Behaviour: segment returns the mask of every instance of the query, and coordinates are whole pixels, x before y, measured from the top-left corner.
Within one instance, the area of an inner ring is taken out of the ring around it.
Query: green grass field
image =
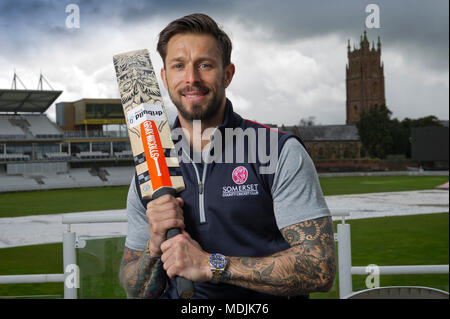
[[[352,227],[352,263],[356,266],[365,266],[369,264],[386,265],[448,264],[449,252],[448,242],[449,238],[449,213],[435,214],[365,219],[348,221]],[[47,191],[0,194],[0,217],[8,217],[29,215],[125,208],[126,198],[128,187],[103,188]],[[80,261],[82,284],[91,288],[79,291],[82,297],[101,298],[124,297],[116,280],[120,253],[116,250],[123,244],[109,240],[97,242],[94,251],[80,252],[84,261]],[[449,176],[424,176],[418,177],[403,176],[399,177],[370,177],[324,178],[320,179],[325,195],[430,189],[447,181]],[[62,244],[50,244],[0,249],[0,275],[51,273],[62,273]],[[380,277],[381,286],[396,285],[417,285],[433,287],[449,291],[449,275],[394,275]],[[63,295],[62,283],[46,284],[0,285],[0,296],[21,296],[38,295],[42,298]],[[339,298],[336,284],[329,293],[312,293],[311,298]],[[365,276],[353,276],[353,289],[358,290],[365,288]],[[95,271],[95,276],[83,278],[83,267],[91,267],[99,262],[99,267]],[[95,249],[101,254],[105,254],[107,260],[104,264],[95,257]],[[94,295],[94,290],[98,290],[99,295]]]
[[[126,207],[126,199],[128,190],[128,186],[123,186],[119,187],[89,188],[62,190],[37,191],[10,193],[0,193],[0,218],[5,217],[16,217],[20,216],[76,212],[115,209],[122,209]],[[448,181],[448,176],[374,176],[370,177],[344,177],[320,178],[320,182],[325,195],[335,195],[365,193],[376,192],[386,192],[431,189]]]
[[[351,225],[352,259],[352,266],[366,266],[370,264],[381,266],[412,265],[425,265],[448,264],[449,260],[449,217],[448,213],[437,214],[400,216],[353,220],[345,221]],[[426,275],[380,275],[380,286],[397,286],[402,285],[431,287],[443,290],[449,291],[449,275],[424,274]],[[312,294],[311,298],[339,298],[338,287],[336,283],[330,292]],[[353,291],[366,289],[365,282],[366,276],[353,276]]]
[[[387,192],[408,191],[430,189],[449,181],[449,176],[371,176],[369,177],[328,177],[320,178],[320,181],[324,195],[333,195],[354,194],[378,192]]]
[[[4,193],[0,193],[0,218],[5,217],[15,217],[33,215],[51,214],[115,209],[122,209],[126,207],[126,200],[128,189],[125,185],[120,187],[88,188],[39,191]]]

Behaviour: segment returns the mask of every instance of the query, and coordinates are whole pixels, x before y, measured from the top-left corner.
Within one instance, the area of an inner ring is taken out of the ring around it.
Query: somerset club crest
[[[245,183],[248,177],[248,170],[243,166],[239,166],[235,168],[232,173],[232,178],[234,182],[238,185]]]

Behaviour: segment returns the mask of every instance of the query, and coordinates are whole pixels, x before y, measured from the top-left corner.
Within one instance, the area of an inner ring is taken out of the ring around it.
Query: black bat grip
[[[189,280],[180,276],[176,276],[177,290],[179,297],[183,299],[190,299],[194,294],[194,287],[193,282]],[[174,197],[176,196],[176,189],[169,187],[163,187],[154,192],[152,196],[152,200],[153,200],[162,196],[168,194]],[[169,239],[181,233],[181,230],[178,228],[173,228],[168,230],[166,235],[167,239]]]

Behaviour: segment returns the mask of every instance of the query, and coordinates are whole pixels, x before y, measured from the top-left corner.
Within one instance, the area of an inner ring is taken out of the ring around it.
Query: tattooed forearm
[[[140,252],[125,248],[124,254],[120,270],[120,282],[125,289],[129,298],[156,298],[160,296],[165,289],[166,281],[166,274],[163,268],[161,258],[152,256],[147,252]]]
[[[333,226],[330,216],[307,221],[283,228],[281,232],[287,242],[292,246],[288,249],[266,257],[229,257],[229,264],[224,281],[269,294],[291,296],[304,294],[317,291],[328,291],[333,284],[336,266],[335,255],[335,246],[333,232]]]

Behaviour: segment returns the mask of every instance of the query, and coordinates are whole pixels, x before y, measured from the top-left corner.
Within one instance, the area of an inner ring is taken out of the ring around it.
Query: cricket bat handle
[[[193,282],[189,280],[180,276],[176,276],[177,290],[179,295],[181,299],[190,299],[194,294],[194,287]],[[162,187],[155,192],[152,196],[152,200],[162,196],[168,194],[175,197],[176,193],[175,189],[170,187]],[[169,239],[181,233],[181,230],[178,228],[173,228],[168,230],[166,235],[167,239]]]

